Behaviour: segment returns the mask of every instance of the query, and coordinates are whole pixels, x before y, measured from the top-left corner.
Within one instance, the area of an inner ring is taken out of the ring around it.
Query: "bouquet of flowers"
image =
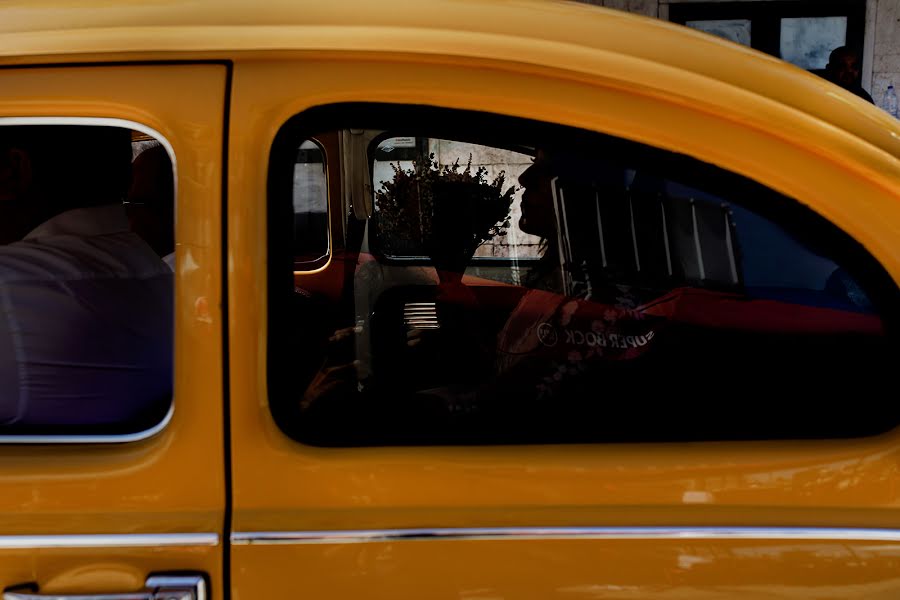
[[[382,253],[408,256],[416,254],[416,250],[431,257],[436,267],[451,270],[463,269],[479,246],[497,236],[505,236],[510,223],[509,214],[516,187],[510,186],[504,190],[506,175],[502,170],[491,182],[487,177],[487,169],[481,166],[473,171],[471,154],[464,170],[457,159],[452,165],[440,165],[431,153],[426,160],[414,161],[411,169],[405,170],[398,164],[392,164],[393,176],[375,194],[376,218]]]

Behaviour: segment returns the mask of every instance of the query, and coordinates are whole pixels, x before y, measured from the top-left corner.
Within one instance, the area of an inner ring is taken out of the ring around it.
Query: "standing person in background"
[[[858,52],[846,46],[840,46],[831,52],[825,71],[826,78],[833,83],[851,92],[869,102],[874,104],[872,97],[860,84],[861,60]]]

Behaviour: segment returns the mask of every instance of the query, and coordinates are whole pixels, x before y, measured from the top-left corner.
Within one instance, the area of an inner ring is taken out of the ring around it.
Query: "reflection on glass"
[[[832,50],[846,44],[847,22],[847,17],[812,17],[808,18],[781,18],[781,40],[780,51],[782,59],[805,69],[824,69],[828,62],[829,55]]]
[[[751,42],[751,24],[750,20],[742,19],[727,19],[723,20],[706,20],[686,21],[686,26],[741,44],[749,46]]]
[[[75,436],[144,434],[161,424],[169,413],[172,397],[174,202],[173,160],[161,142],[121,127],[39,124],[0,127],[0,288],[4,300],[0,315],[0,435]],[[61,152],[62,143],[71,141],[74,152]],[[181,274],[191,277],[182,256]]]
[[[486,186],[500,181],[504,191],[511,186],[515,186],[519,176],[531,163],[531,156],[523,153],[471,143],[429,138],[391,137],[380,142],[377,147],[373,164],[373,178],[376,195],[375,211],[382,222],[390,216],[385,213],[387,197],[384,193],[406,176],[416,172],[418,163],[419,176],[444,170],[456,171],[449,179],[466,178],[466,172],[472,181],[479,180]],[[521,212],[519,200],[520,191],[515,191],[508,214],[509,225],[502,227],[502,234],[479,236],[480,243],[473,253],[475,258],[527,259],[540,257],[540,238],[523,232],[519,227]],[[420,245],[434,215],[431,199],[419,195],[412,204],[421,218],[413,220],[416,230],[390,233],[386,230],[386,222],[382,223],[379,232],[383,252],[395,257],[420,258],[428,254]],[[458,210],[463,199],[461,188],[452,192]],[[489,269],[484,265],[478,266],[476,261],[469,270]],[[448,179],[439,176],[435,181]]]
[[[312,262],[325,257],[328,253],[327,186],[324,155],[319,146],[311,140],[306,140],[299,147],[294,167],[293,180],[294,238],[294,254],[296,262]]]
[[[616,441],[728,440],[859,435],[896,419],[861,402],[858,383],[888,373],[896,355],[864,288],[833,254],[835,234],[808,214],[800,231],[793,220],[780,220],[788,200],[761,186],[697,161],[608,137],[547,138],[514,129],[468,132],[469,141],[409,136],[402,128],[399,132],[365,131],[367,160],[346,164],[372,184],[372,215],[356,220],[357,256],[325,267],[325,277],[294,276],[306,295],[292,328],[298,352],[283,359],[283,421],[298,440],[319,445],[533,443]],[[734,476],[708,480],[682,497],[685,503],[709,502],[740,483]],[[821,397],[854,397],[854,411],[823,409]]]

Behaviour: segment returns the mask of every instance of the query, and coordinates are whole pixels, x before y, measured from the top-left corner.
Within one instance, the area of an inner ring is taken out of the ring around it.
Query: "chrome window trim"
[[[172,166],[174,187],[173,196],[176,218],[178,201],[177,192],[178,171],[174,150],[170,142],[156,130],[143,124],[125,119],[101,117],[71,117],[46,116],[42,117],[0,117],[0,126],[69,125],[101,126],[125,128],[151,136],[165,148]],[[13,444],[111,444],[136,442],[148,439],[158,434],[168,426],[174,415],[175,399],[173,394],[169,409],[161,421],[155,425],[143,431],[125,434],[83,435],[0,435],[0,445]],[[4,547],[0,541],[0,548]]]
[[[298,531],[235,532],[229,537],[233,545],[337,544],[433,540],[526,540],[549,539],[624,540],[739,540],[806,541],[871,541],[900,542],[900,529],[756,527],[488,527],[484,528],[458,528]]]
[[[120,548],[143,547],[213,547],[219,545],[219,535],[215,533],[168,533],[164,534],[82,534],[60,535],[0,535],[0,549],[84,548]]]
[[[21,444],[25,445],[46,444],[106,444],[135,442],[151,438],[166,428],[174,415],[174,396],[168,411],[161,421],[149,429],[129,434],[89,435],[0,435],[0,444]]]
[[[326,228],[327,246],[325,254],[315,259],[303,261],[294,261],[294,274],[309,274],[316,273],[325,269],[330,265],[334,253],[331,229],[332,211],[329,190],[330,173],[329,170],[328,157],[324,145],[313,136],[302,139],[300,145],[307,141],[313,143],[321,154],[323,159],[323,169],[325,177],[326,209]],[[299,266],[310,265],[314,265],[319,263],[323,264],[309,269],[297,268]],[[294,165],[300,164],[295,161]]]

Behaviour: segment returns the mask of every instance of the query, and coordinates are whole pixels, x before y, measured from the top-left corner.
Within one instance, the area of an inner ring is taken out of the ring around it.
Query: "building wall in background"
[[[877,104],[881,106],[886,88],[892,82],[896,88],[900,88],[900,0],[866,0],[866,11],[865,50],[863,60],[863,86],[871,93]],[[587,3],[668,20],[670,4],[680,3],[687,0],[580,0]],[[767,0],[742,0],[749,2],[763,2]],[[706,2],[719,0],[702,0]]]
[[[892,83],[896,88],[900,88],[900,0],[878,0],[875,12],[874,37],[874,50],[872,84],[871,92],[877,103],[881,105],[884,93],[888,85]]]

